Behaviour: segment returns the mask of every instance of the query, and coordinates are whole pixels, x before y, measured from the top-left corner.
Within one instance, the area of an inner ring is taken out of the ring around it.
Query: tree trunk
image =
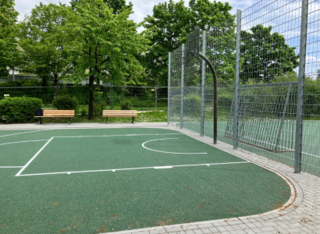
[[[54,86],[56,86],[56,91],[55,96],[58,97],[58,74],[54,74]]]
[[[91,120],[93,119],[93,97],[94,89],[93,85],[95,77],[96,76],[92,75],[89,78],[89,106],[88,119]]]
[[[48,86],[48,77],[46,76],[41,77],[42,79],[42,86]]]

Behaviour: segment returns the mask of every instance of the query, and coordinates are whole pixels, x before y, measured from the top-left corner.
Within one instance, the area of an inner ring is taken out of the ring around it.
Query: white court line
[[[163,166],[159,167],[154,167],[154,169],[171,169],[174,167],[170,166]]]
[[[25,134],[35,132],[45,131],[48,129],[44,130],[39,130],[26,132],[14,133],[15,134],[4,135],[0,136],[0,138],[3,137],[11,136],[14,135]]]
[[[54,138],[84,138],[99,137],[103,138],[104,137],[125,137],[142,136],[155,136],[160,135],[158,136],[167,135],[182,135],[182,133],[168,133],[166,134],[134,134],[118,135],[88,135],[72,136],[54,136]]]
[[[0,146],[5,145],[14,144],[21,143],[32,142],[47,141],[50,139],[43,139],[41,140],[35,140],[23,141],[13,142],[1,143]]]
[[[22,169],[15,175],[18,176],[25,170],[25,169],[37,156],[52,140],[54,137],[51,137],[43,147],[30,159],[26,165],[22,167]]]
[[[153,169],[168,169],[182,167],[187,167],[206,166],[225,165],[235,164],[250,163],[252,163],[248,161],[243,161],[239,162],[235,162],[217,163],[195,164],[178,165],[164,166],[147,167],[127,168],[114,169],[96,170],[74,171],[57,172],[45,173],[28,174],[25,174],[15,175],[20,177],[23,176],[32,176],[49,175],[66,174],[70,175],[71,174],[88,173],[93,172],[108,172],[125,171],[134,170]]]
[[[11,168],[21,168],[24,166],[0,166],[0,169]]]
[[[147,141],[143,143],[142,142],[142,147],[148,150],[161,153],[172,154],[177,154],[182,155],[180,154],[186,155],[201,154],[207,154],[207,152],[203,152],[197,153],[198,152],[193,153],[189,153],[177,152],[170,152],[157,150],[151,149],[145,146],[146,143],[154,141],[167,140],[171,140],[180,139],[178,138],[164,138],[160,139],[155,139]]]

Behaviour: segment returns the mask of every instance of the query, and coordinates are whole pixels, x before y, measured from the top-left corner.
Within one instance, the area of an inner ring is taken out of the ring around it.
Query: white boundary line
[[[25,134],[29,133],[36,132],[46,131],[48,129],[44,130],[39,130],[26,132],[22,132],[6,135],[1,135],[0,138],[14,135]]]
[[[155,141],[166,140],[175,140],[180,138],[163,138],[161,139],[155,139],[147,141],[143,143],[142,142],[142,147],[148,150],[161,153],[172,154],[177,154],[182,155],[180,154],[186,155],[201,154],[207,154],[207,152],[203,152],[199,153],[195,152],[196,153],[188,153],[176,152],[172,152],[162,151],[151,149],[145,146],[146,143]]]
[[[50,139],[43,139],[41,140],[33,140],[23,141],[13,142],[1,143],[0,146],[4,145],[15,144],[20,143],[35,142],[43,141],[47,141]]]
[[[11,168],[21,168],[24,166],[0,166],[0,169]]]
[[[18,176],[25,170],[25,169],[37,156],[52,140],[54,137],[51,137],[43,147],[30,159],[26,165],[22,167],[22,169],[15,175]]]
[[[70,175],[69,174],[87,173],[94,172],[107,172],[126,171],[133,170],[152,169],[169,169],[181,167],[187,167],[206,166],[225,165],[235,164],[250,163],[252,162],[248,161],[242,161],[240,162],[234,162],[220,163],[216,163],[196,164],[177,165],[165,166],[161,166],[147,167],[127,168],[114,169],[96,170],[74,171],[55,172],[47,173],[26,174],[23,174],[15,175],[20,177],[23,176],[34,176],[49,175],[66,174]]]

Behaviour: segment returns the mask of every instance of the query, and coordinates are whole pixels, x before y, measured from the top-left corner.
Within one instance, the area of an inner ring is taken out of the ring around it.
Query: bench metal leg
[[[69,116],[69,126],[71,123],[71,118]]]
[[[134,117],[132,117],[132,124],[134,124]]]
[[[106,117],[106,124],[108,124],[108,117]]]
[[[42,124],[42,118],[39,118],[39,124]]]

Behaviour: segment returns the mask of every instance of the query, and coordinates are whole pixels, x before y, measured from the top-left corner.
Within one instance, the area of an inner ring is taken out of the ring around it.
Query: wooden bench
[[[108,122],[108,118],[111,117],[132,117],[132,122],[134,125],[134,117],[138,117],[137,112],[136,110],[103,110],[103,117],[106,117],[106,125]]]
[[[42,124],[42,118],[47,118],[64,117],[68,117],[69,119],[69,124],[71,124],[71,117],[74,117],[75,115],[75,111],[73,110],[43,110],[43,116],[34,116],[35,118],[39,118],[39,124]]]

